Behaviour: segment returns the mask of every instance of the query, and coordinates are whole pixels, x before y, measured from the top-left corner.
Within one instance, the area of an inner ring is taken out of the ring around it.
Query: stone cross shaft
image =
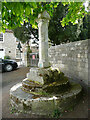
[[[44,11],[44,12],[38,15],[38,17],[37,21],[39,30],[38,29],[39,37],[39,60],[38,67],[41,68],[49,67],[48,54],[48,26],[50,18],[49,13],[48,15],[47,11]]]

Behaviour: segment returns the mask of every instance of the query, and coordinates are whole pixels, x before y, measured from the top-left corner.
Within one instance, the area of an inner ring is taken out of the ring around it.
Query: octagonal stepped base
[[[54,93],[58,92],[57,93],[59,92],[60,93],[67,91],[70,87],[70,82],[66,79],[58,81],[60,82],[55,82],[45,85],[43,85],[35,81],[32,81],[27,78],[23,80],[22,83],[22,90],[25,90],[25,92],[35,91],[35,93],[38,89],[39,91],[39,88],[43,88],[41,89],[51,94],[53,90]]]
[[[22,88],[22,83],[18,83],[20,84],[17,84],[11,88],[10,92],[10,96],[11,100],[10,98],[11,105],[15,107],[16,110],[17,108],[17,111],[21,111],[33,114],[40,115],[52,115],[57,108],[60,112],[63,112],[64,110],[68,110],[69,108],[74,106],[80,98],[80,96],[82,92],[82,87],[78,84],[74,83],[70,83],[71,85],[70,89],[66,92],[58,94],[54,94],[45,96],[44,97],[40,96],[37,96],[33,94],[24,92],[21,88]]]
[[[38,88],[42,88],[42,86],[39,82],[39,85],[37,82],[29,80],[27,78],[23,80],[22,83],[22,90],[25,90],[26,92],[33,91],[37,90]]]

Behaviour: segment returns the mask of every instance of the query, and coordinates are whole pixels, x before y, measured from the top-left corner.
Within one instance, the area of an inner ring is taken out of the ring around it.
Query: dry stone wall
[[[82,40],[84,41],[80,41],[64,44],[55,46],[51,46],[49,50],[49,56],[50,62],[53,67],[57,67],[61,69],[60,70],[64,72],[66,76],[67,75],[69,77],[74,79],[75,80],[79,80],[79,82],[81,81],[86,84],[88,84],[88,56],[90,56],[90,52],[88,52],[88,41],[90,40]]]

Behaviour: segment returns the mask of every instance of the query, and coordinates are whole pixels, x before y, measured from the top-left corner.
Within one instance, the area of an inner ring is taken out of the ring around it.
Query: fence
[[[37,53],[30,53],[29,58],[29,63],[31,67],[37,67],[38,65],[39,58],[39,54]]]

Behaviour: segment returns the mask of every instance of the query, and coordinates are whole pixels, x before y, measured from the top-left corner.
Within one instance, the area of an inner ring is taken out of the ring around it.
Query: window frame
[[[0,41],[0,43],[3,43],[4,41],[4,33],[0,33],[2,34],[2,37],[0,35],[0,39],[1,38],[3,39],[1,40]]]

